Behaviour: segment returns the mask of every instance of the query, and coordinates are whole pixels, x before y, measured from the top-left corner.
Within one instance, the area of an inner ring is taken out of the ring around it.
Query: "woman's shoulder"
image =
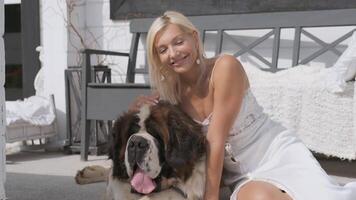
[[[237,58],[232,55],[228,54],[222,54],[216,57],[214,66],[220,65],[227,66],[241,66],[241,64]]]
[[[211,79],[212,82],[218,82],[222,79],[226,79],[228,77],[235,78],[240,80],[243,81],[246,79],[246,75],[242,66],[238,59],[232,55],[226,54],[220,54],[216,59],[212,70]]]
[[[241,64],[237,58],[232,55],[226,54],[221,54],[216,58],[213,66],[212,73],[227,73],[236,72],[230,75],[236,75],[236,73],[244,71],[243,70],[243,68]]]

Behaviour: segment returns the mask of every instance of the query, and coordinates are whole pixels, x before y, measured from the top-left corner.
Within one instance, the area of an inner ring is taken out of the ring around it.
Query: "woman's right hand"
[[[142,106],[147,104],[147,105],[151,106],[157,104],[159,100],[159,95],[158,93],[154,93],[150,95],[141,95],[137,97],[136,98],[130,105],[128,110],[130,111],[128,112],[138,112]]]

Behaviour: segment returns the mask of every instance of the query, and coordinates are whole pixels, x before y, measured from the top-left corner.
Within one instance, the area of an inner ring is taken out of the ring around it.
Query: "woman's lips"
[[[182,58],[171,63],[171,66],[176,67],[177,67],[185,63],[186,59],[188,56],[188,55],[183,57]]]

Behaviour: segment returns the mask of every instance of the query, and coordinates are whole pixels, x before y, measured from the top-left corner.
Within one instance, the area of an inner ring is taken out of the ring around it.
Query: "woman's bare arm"
[[[205,200],[217,200],[219,197],[219,191],[224,159],[224,152],[225,142],[228,136],[229,132],[240,109],[246,87],[247,87],[247,79],[244,71],[240,63],[232,56],[226,55],[216,63],[213,79],[213,85],[214,91],[213,96],[214,102],[212,119],[207,135],[208,144],[207,155],[207,170],[206,181]]]

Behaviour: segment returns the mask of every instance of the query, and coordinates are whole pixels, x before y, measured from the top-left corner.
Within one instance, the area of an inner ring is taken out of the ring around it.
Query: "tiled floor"
[[[106,158],[106,156],[89,156],[89,161],[86,162],[80,161],[80,155],[66,155],[62,153],[28,152],[22,152],[7,156],[7,165],[6,163],[7,179],[5,185],[6,193],[8,200],[62,200],[97,200],[101,199],[105,191],[106,182],[86,185],[79,185],[75,183],[74,176],[78,170],[88,165],[109,165],[109,162]]]

